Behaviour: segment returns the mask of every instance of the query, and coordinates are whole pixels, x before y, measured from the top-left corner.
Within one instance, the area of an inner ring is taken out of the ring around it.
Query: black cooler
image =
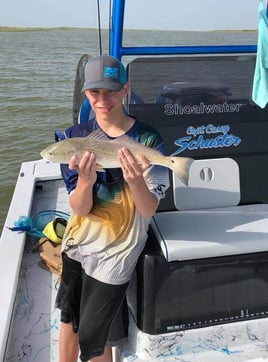
[[[201,229],[201,224],[195,224],[194,219],[201,216],[193,213],[173,216],[184,216],[177,219],[177,228],[187,228],[186,215],[193,220],[191,229],[195,234],[188,241],[197,246],[191,245],[193,254],[196,259],[189,259],[174,261],[167,261],[155,235],[159,238],[167,238],[172,224],[166,221],[167,213],[160,214],[158,219],[153,220],[155,231],[151,230],[147,245],[139,260],[137,268],[137,325],[143,332],[151,334],[159,334],[181,330],[254,318],[268,317],[268,252],[262,250],[268,250],[268,205],[258,205],[251,208],[251,213],[248,208],[240,214],[234,209],[229,211],[229,215],[239,219],[238,223],[245,222],[245,228],[250,227],[248,231],[238,231],[233,234],[249,234],[244,243],[240,241],[234,246],[231,239],[223,239],[224,227],[230,226],[226,219],[217,237],[218,242],[214,242],[205,235],[197,241],[197,236]],[[204,243],[213,245],[215,255],[222,252],[227,254],[233,251],[240,254],[209,257],[203,257],[210,247]],[[216,227],[215,212],[201,215],[202,221],[207,220],[210,216]],[[183,241],[177,240],[178,244],[181,243],[181,258],[185,259],[183,255],[190,251],[183,247],[186,237]],[[230,250],[219,250],[225,241]],[[162,223],[166,224],[165,232],[161,229]],[[251,227],[260,228],[260,232],[254,231]],[[230,220],[233,225],[237,222],[234,218]],[[204,227],[213,228],[213,224],[208,224]],[[156,231],[157,226],[160,230]]]

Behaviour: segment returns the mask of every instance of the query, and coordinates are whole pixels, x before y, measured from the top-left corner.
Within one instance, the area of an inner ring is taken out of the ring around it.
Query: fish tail
[[[189,169],[192,163],[193,163],[193,159],[185,157],[167,157],[169,161],[169,168],[179,177],[182,182],[186,185],[188,184],[189,173]]]

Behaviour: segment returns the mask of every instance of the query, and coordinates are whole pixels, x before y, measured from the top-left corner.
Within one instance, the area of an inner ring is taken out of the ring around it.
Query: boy
[[[62,165],[62,173],[70,196],[69,200],[72,211],[65,233],[62,245],[63,267],[61,284],[56,303],[61,310],[61,322],[59,343],[60,349],[60,362],[77,362],[79,348],[81,361],[102,362],[112,362],[111,348],[106,344],[110,337],[112,323],[116,320],[116,313],[120,314],[120,307],[125,297],[127,287],[138,258],[145,245],[150,219],[157,209],[159,200],[164,197],[168,182],[168,170],[159,166],[153,166],[144,177],[144,172],[149,166],[149,162],[141,154],[137,161],[123,144],[117,155],[119,168],[96,172],[96,161],[93,153],[86,151],[78,164],[75,154],[67,165]],[[125,135],[148,146],[164,152],[164,144],[158,132],[125,113],[122,103],[129,90],[124,67],[121,62],[110,56],[104,55],[90,59],[85,69],[85,83],[83,89],[95,114],[95,118],[87,123],[74,126],[66,131],[66,137],[85,136],[98,128],[98,137],[109,140]]]

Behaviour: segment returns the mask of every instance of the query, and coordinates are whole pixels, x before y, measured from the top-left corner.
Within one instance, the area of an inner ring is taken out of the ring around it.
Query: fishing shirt
[[[147,237],[147,233],[151,218],[145,218],[137,211],[128,185],[124,179],[121,168],[114,169],[105,169],[105,172],[97,172],[97,180],[93,188],[93,207],[87,216],[80,216],[72,212],[69,219],[62,242],[62,250],[71,258],[80,262],[87,275],[105,283],[118,285],[128,282],[136,265],[138,258],[144,247]],[[148,147],[155,148],[165,155],[165,149],[163,141],[159,133],[151,127],[136,120],[132,128],[125,134]],[[150,191],[160,200],[165,197],[165,192],[169,185],[169,174],[167,168],[155,165],[151,167],[145,177],[146,183]],[[73,126],[65,131],[65,137],[85,137],[92,131],[99,128],[95,120],[91,120],[87,123]],[[76,170],[69,170],[68,165],[61,165],[62,174],[69,194],[76,186],[78,176]],[[113,139],[103,132],[108,141]]]

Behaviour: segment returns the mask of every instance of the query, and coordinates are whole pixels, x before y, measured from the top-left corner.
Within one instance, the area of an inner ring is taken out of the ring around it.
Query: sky
[[[212,30],[227,29],[234,30],[257,29],[258,9],[259,0],[166,0],[162,1],[158,0],[126,0],[126,4],[125,27],[129,29],[194,30]],[[97,0],[11,0],[13,1],[0,0],[1,9],[0,14],[0,26],[33,27],[70,27],[93,28],[97,27]],[[102,26],[108,28],[108,16],[109,0],[100,0]],[[264,0],[265,6],[268,0]]]

